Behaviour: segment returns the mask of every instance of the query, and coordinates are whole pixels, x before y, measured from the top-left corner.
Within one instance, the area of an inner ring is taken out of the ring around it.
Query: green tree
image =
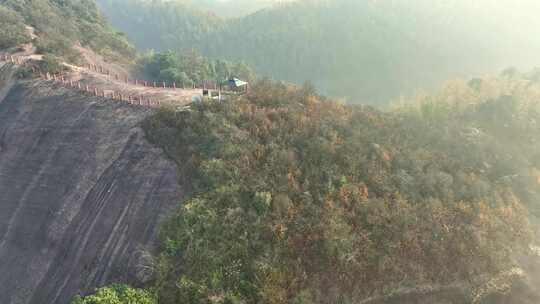
[[[111,286],[98,289],[95,294],[83,297],[78,296],[70,303],[75,304],[158,304],[150,292],[143,290],[131,288],[125,285],[116,284]]]
[[[219,82],[233,76],[241,78],[250,81],[255,78],[254,72],[244,63],[240,62],[232,62],[221,60],[213,60],[204,57],[196,51],[177,52],[175,51],[157,52],[152,52],[148,53],[141,58],[138,63],[138,67],[139,73],[148,78],[155,79],[159,81],[174,82],[178,84],[190,85],[194,83],[199,83],[207,80]]]
[[[19,14],[14,11],[3,6],[0,6],[0,49],[3,49],[16,46],[30,41],[30,38],[26,31],[24,24],[24,21]]]

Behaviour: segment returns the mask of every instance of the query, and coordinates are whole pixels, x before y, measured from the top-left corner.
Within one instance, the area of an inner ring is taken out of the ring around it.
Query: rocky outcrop
[[[38,81],[13,81],[11,67],[0,65],[0,274],[0,304],[67,304],[75,294],[88,292],[99,286],[114,282],[141,284],[150,277],[148,253],[154,249],[158,223],[181,200],[184,191],[179,184],[176,165],[165,157],[162,151],[146,141],[139,123],[151,113],[151,109],[139,108],[88,96]]]

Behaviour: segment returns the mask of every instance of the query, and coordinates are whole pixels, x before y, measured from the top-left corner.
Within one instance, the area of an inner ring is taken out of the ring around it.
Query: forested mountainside
[[[110,23],[117,28],[125,32],[138,48],[142,50],[154,49],[164,51],[170,49],[190,49],[196,47],[201,40],[210,32],[223,25],[224,21],[215,15],[210,13],[197,10],[184,1],[174,1],[116,0],[98,0],[102,13],[107,16]]]
[[[249,90],[218,100],[205,98],[187,105],[181,102],[156,108],[137,107],[64,87],[65,79],[43,80],[30,70],[48,62],[48,55],[76,65],[56,65],[76,70],[78,43],[112,58],[126,51],[124,60],[135,63],[133,50],[122,36],[111,31],[91,0],[7,1],[0,6],[2,51],[17,52],[36,45],[46,57],[23,56],[28,62],[8,60],[0,62],[0,247],[0,302],[11,304],[290,304],[326,303],[399,304],[536,304],[540,302],[540,207],[540,72],[507,69],[497,76],[452,81],[434,94],[419,94],[385,110],[342,102],[318,93],[310,82],[300,86],[265,78],[252,80]],[[198,55],[244,58],[259,70],[271,75],[287,68],[286,80],[302,76],[299,69],[310,67],[309,75],[323,75],[327,82],[312,81],[330,93],[330,85],[356,82],[353,94],[373,94],[371,101],[421,81],[426,74],[438,78],[455,69],[485,64],[497,58],[473,24],[460,24],[461,19],[440,18],[443,11],[454,17],[463,7],[459,1],[436,5],[426,0],[412,7],[404,1],[304,1],[266,10],[235,20],[217,19],[209,14],[187,13],[217,25],[194,30],[178,51],[151,52],[137,58],[143,73],[160,79],[192,81],[234,73],[252,74],[246,65]],[[183,7],[152,0],[157,12],[167,9],[172,17],[161,24],[168,28]],[[95,71],[103,85],[125,88],[132,85]],[[43,45],[58,40],[65,41],[48,50]],[[42,16],[65,19],[64,27],[58,20],[40,20]],[[503,26],[495,32],[502,37],[510,34]],[[359,73],[362,82],[343,73]],[[515,16],[505,20],[515,22],[528,16]],[[339,57],[328,51],[331,43]],[[447,40],[458,37],[459,46]],[[34,6],[45,8],[43,16]],[[302,48],[312,45],[318,52]],[[519,39],[508,42],[519,46]]]
[[[351,102],[379,103],[402,94],[408,95],[418,88],[430,88],[447,79],[499,71],[509,66],[537,64],[540,60],[540,41],[531,31],[540,25],[534,13],[539,9],[537,1],[514,2],[505,0],[501,2],[456,0],[433,3],[425,0],[414,1],[414,5],[408,0],[389,1],[347,0],[321,1],[299,1],[263,10],[245,17],[229,20],[198,12],[193,5],[188,6],[176,1],[100,0],[103,11],[115,26],[127,33],[140,49],[198,49],[205,55],[216,58],[244,61],[262,75],[302,84],[309,80],[325,94],[337,97],[348,97]],[[240,3],[229,1],[228,5],[241,7]]]
[[[249,95],[225,103],[203,102],[181,113],[164,108],[144,123],[147,136],[192,174],[193,191],[162,228],[160,253],[155,266],[155,280],[149,289],[150,293],[131,291],[152,304],[152,291],[158,303],[519,303],[537,303],[540,295],[535,287],[539,260],[534,247],[537,243],[540,185],[540,141],[539,72],[523,74],[508,69],[501,76],[449,83],[440,93],[382,112],[369,107],[347,106],[318,96],[311,87],[297,88],[268,81],[257,83]],[[83,304],[108,296],[122,298],[126,287],[114,286],[102,290]]]
[[[270,8],[288,3],[295,0],[235,0],[231,1],[215,0],[191,0],[189,3],[198,9],[204,10],[225,18],[232,18],[245,16],[265,8]]]
[[[71,62],[77,62],[80,58],[80,54],[75,48],[76,43],[87,47],[112,60],[126,62],[134,59],[135,51],[123,35],[113,30],[107,23],[98,10],[95,2],[91,0],[70,1],[56,0],[0,0],[0,49],[18,46],[22,43],[33,41],[38,53],[43,54],[48,54],[60,57]],[[30,26],[34,29],[37,36],[33,36],[24,26]]]

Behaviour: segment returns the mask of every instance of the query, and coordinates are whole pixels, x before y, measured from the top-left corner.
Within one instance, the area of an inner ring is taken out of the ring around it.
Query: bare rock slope
[[[14,81],[10,67],[0,65],[0,274],[0,304],[66,304],[75,294],[89,292],[95,287],[114,282],[142,283],[149,277],[145,270],[149,262],[144,255],[154,247],[158,222],[181,200],[183,189],[179,186],[176,166],[164,156],[163,152],[147,142],[138,124],[153,110],[104,101],[94,97],[87,97],[60,87],[56,88],[39,81]]]

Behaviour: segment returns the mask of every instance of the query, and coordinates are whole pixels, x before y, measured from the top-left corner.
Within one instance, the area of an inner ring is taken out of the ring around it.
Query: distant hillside
[[[285,4],[294,0],[191,0],[191,5],[199,9],[211,12],[223,18],[235,18],[245,16],[256,12],[262,9],[274,7],[281,4]]]
[[[207,12],[197,10],[185,2],[173,1],[119,0],[98,0],[97,2],[113,26],[124,31],[140,50],[153,49],[157,50],[178,49],[186,49],[195,47],[212,32],[224,25],[224,21],[215,15]]]
[[[403,94],[409,94],[419,87],[430,88],[441,83],[445,79],[501,70],[507,66],[540,64],[540,40],[532,31],[540,25],[533,12],[538,11],[540,3],[527,0],[516,3],[506,0],[496,2],[485,0],[475,1],[457,0],[441,2],[418,0],[412,6],[409,0],[385,1],[336,0],[332,1],[300,1],[263,10],[239,19],[226,20],[204,13],[197,12],[193,6],[159,1],[119,0],[110,5],[112,1],[102,0],[104,11],[120,29],[127,32],[140,48],[169,49],[197,48],[204,54],[212,57],[245,61],[260,74],[300,83],[310,81],[326,93],[338,97],[347,97],[350,101],[378,103]],[[241,3],[230,1],[229,5],[242,9]]]

